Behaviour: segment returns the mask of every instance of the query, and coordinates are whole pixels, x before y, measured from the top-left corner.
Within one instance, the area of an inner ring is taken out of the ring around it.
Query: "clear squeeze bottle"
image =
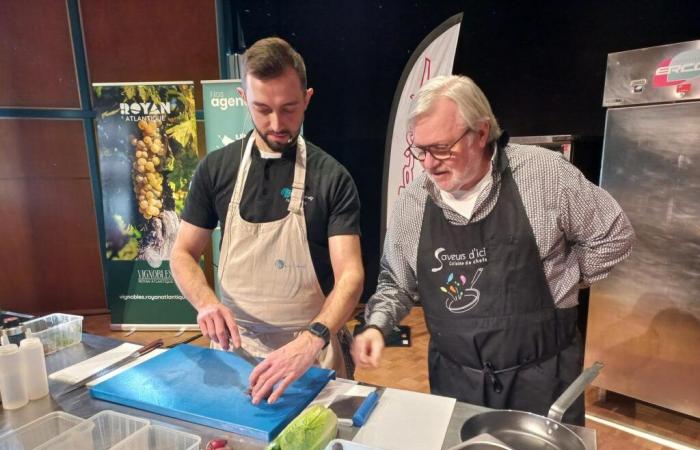
[[[28,396],[30,400],[35,400],[46,396],[49,392],[46,366],[43,345],[40,339],[32,336],[31,330],[26,330],[27,337],[20,342],[20,352],[24,358],[25,376]]]
[[[6,335],[3,334],[0,349],[0,381],[0,391],[3,403],[3,408],[7,410],[17,409],[27,404],[29,400],[27,392],[24,374],[23,358],[16,344],[10,344]]]

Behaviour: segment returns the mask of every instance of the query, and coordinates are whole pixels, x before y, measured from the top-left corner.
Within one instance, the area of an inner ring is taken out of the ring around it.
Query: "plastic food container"
[[[335,439],[330,442],[324,450],[382,450],[376,447],[372,447],[350,441],[342,439]]]
[[[138,431],[112,448],[114,450],[198,450],[201,442],[201,438],[195,435],[156,425],[151,425]]]
[[[82,339],[82,328],[83,316],[55,313],[22,323],[26,329],[30,329],[35,337],[39,338],[42,342],[45,354],[51,354],[63,348],[71,346],[80,343]]]
[[[116,444],[124,440],[139,430],[149,425],[147,420],[107,410],[94,415],[83,424],[79,425],[74,428],[63,433],[39,447],[37,449],[66,450],[109,450]],[[83,432],[89,430],[89,434]]]
[[[70,432],[70,436],[76,441],[83,441],[91,442],[90,436],[93,424],[87,420],[62,412],[52,412],[10,432],[0,436],[0,450],[25,450],[43,448],[53,448],[51,442],[54,438],[59,437],[65,433]]]
[[[145,419],[132,416],[108,410],[93,415],[89,420],[95,425],[92,431],[92,444],[91,449],[98,450],[107,450],[135,433],[139,430],[148,426],[150,422]]]
[[[161,426],[150,425],[149,420],[108,410],[104,410],[88,419],[84,419],[62,412],[53,412],[8,433],[0,437],[0,450],[148,450],[198,450],[202,439],[198,436]]]
[[[83,422],[61,433],[57,436],[34,449],[36,450],[93,450],[92,431],[94,428],[94,423],[88,420],[81,420]],[[29,450],[29,448],[24,449]]]

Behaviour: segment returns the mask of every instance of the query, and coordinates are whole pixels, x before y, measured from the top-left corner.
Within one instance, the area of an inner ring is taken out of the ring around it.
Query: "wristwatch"
[[[308,331],[314,335],[319,337],[324,340],[324,344],[323,348],[325,349],[328,345],[330,341],[330,331],[327,326],[320,322],[315,322],[310,324],[307,328]]]

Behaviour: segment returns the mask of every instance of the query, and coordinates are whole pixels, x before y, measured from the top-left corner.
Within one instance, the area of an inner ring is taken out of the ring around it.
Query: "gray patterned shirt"
[[[614,265],[622,261],[630,254],[634,233],[629,220],[614,199],[605,191],[586,180],[582,173],[557,152],[539,147],[511,144],[503,148],[533,231],[553,299],[558,309],[576,306],[579,288],[606,277]],[[406,316],[415,302],[419,300],[416,271],[418,247],[427,195],[442,209],[449,222],[455,225],[464,225],[484,219],[495,206],[499,194],[501,174],[498,170],[497,151],[491,174],[492,182],[479,195],[471,218],[467,219],[443,202],[438,189],[424,172],[402,192],[395,205],[386,234],[376,293],[368,300],[365,315],[368,324],[378,326],[386,333]]]

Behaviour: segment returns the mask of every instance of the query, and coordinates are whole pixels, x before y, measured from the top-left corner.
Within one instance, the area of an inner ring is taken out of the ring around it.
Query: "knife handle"
[[[163,347],[164,343],[163,339],[160,338],[153,341],[134,352],[134,356],[139,357],[148,353],[158,348]]]
[[[352,418],[353,426],[360,427],[364,425],[368,419],[373,410],[376,406],[379,399],[379,393],[375,390],[367,396],[355,413]]]

